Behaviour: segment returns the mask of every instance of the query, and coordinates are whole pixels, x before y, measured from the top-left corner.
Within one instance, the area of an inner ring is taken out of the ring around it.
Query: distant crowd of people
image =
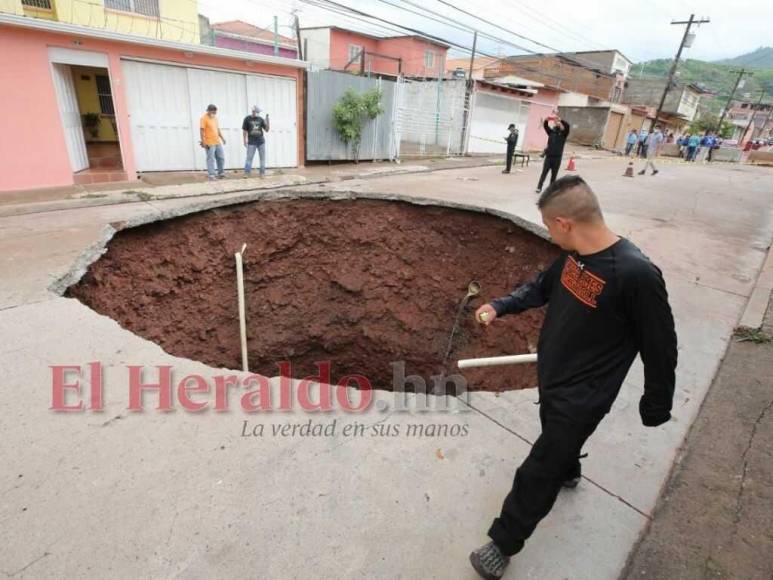
[[[673,131],[665,135],[665,143],[676,143],[679,147],[680,157],[688,161],[711,161],[713,151],[719,148],[722,143],[722,139],[712,131],[706,131],[703,135],[687,133],[676,137]],[[625,156],[635,155],[642,158],[648,158],[648,148],[651,135],[646,129],[629,131],[626,140]]]

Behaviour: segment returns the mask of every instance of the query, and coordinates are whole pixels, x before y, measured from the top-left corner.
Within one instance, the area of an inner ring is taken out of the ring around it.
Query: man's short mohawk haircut
[[[540,196],[537,202],[538,209],[543,210],[548,206],[560,207],[560,211],[566,212],[567,217],[571,217],[580,221],[593,221],[603,218],[599,203],[591,188],[583,178],[578,175],[566,175],[551,183]],[[578,189],[579,195],[565,196],[574,189]]]

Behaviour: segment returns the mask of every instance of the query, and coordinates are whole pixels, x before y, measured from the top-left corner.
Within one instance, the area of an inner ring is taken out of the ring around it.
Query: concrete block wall
[[[597,140],[601,140],[603,136],[609,113],[609,107],[559,107],[559,115],[571,125],[569,141],[585,145],[591,145]]]

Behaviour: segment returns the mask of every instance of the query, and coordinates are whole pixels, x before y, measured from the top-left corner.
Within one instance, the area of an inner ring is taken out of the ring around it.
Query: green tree
[[[372,89],[360,95],[349,87],[332,109],[334,126],[340,138],[346,145],[351,147],[355,162],[359,162],[359,151],[363,128],[366,121],[375,119],[383,110],[381,103],[381,92],[377,89]]]
[[[719,116],[709,113],[705,113],[697,118],[689,125],[688,130],[691,134],[699,133],[703,133],[707,131],[711,131],[716,132],[723,138],[727,138],[733,135],[733,125],[725,119],[723,121],[721,129],[717,131],[717,127],[719,119]]]

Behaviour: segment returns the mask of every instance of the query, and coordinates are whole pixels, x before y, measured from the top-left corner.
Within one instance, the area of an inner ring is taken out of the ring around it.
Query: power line
[[[323,8],[332,12],[369,23],[367,20],[349,14],[350,12],[356,14],[375,20],[387,23],[391,25],[392,23],[383,18],[346,6],[332,0],[299,0],[305,3],[319,8]],[[397,25],[403,30],[398,30],[390,26],[378,25],[384,28],[404,36],[404,31],[408,31],[415,35],[432,41],[437,42],[460,49],[467,53],[471,52],[470,48],[461,44],[402,25]],[[543,76],[561,81],[571,80],[566,77],[547,73],[523,64],[517,64],[519,69],[537,73]],[[598,68],[591,68],[569,59],[572,66],[589,69],[598,74],[600,72]],[[498,60],[506,60],[499,56],[488,53],[478,50],[477,52],[484,56]]]
[[[556,52],[561,52],[550,46],[515,32],[513,32],[499,25],[474,14],[458,7],[445,0],[436,0],[439,2],[452,8],[457,11],[469,16],[496,28],[523,39],[536,45],[546,48],[551,51]]]
[[[530,7],[524,3],[513,1],[512,6],[517,10],[526,11],[526,16],[539,23],[548,29],[552,29],[561,35],[561,31],[555,27],[559,27],[567,32],[563,34],[568,34],[574,37],[580,41],[604,49],[604,46],[581,35],[550,16]],[[554,22],[555,26],[548,25],[545,21]],[[533,12],[536,16],[531,16],[528,12]]]
[[[476,29],[462,24],[451,18],[428,9],[417,5],[409,0],[401,0],[405,3],[419,8],[425,12],[443,18],[443,20],[418,12],[409,9],[392,3],[387,0],[378,0],[381,2],[394,7],[439,23],[456,28],[456,29],[468,32],[476,32]],[[500,38],[478,31],[479,35],[501,43],[509,45],[524,51],[537,54],[527,48]]]
[[[493,35],[478,31],[471,27],[462,24],[458,21],[451,18],[428,9],[422,8],[426,12],[440,17],[449,22],[443,21],[392,3],[387,0],[378,0],[386,4],[439,23],[449,25],[459,30],[478,33],[478,35],[519,49],[535,55],[541,54],[522,46]],[[540,70],[521,65],[524,70],[535,72],[557,79],[566,80],[564,77],[546,74]],[[402,0],[404,3],[421,8],[421,7],[409,0]],[[597,66],[590,70],[597,71]],[[486,56],[492,56],[479,51]]]
[[[454,9],[468,16],[476,19],[498,29],[528,41],[539,46],[546,48],[551,51],[560,54],[562,51],[518,33],[511,31],[497,24],[458,7],[446,0],[437,0],[437,1]],[[595,71],[600,70],[597,64],[586,61],[589,65],[580,65]],[[580,63],[584,60],[573,53],[572,58]]]

